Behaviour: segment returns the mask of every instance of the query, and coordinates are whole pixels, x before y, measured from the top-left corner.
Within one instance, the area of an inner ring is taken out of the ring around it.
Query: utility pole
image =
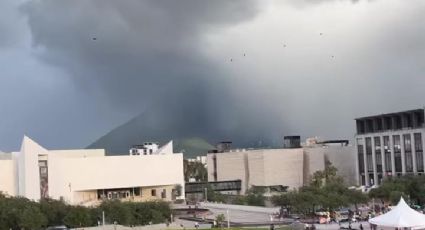
[[[208,201],[207,188],[207,187],[204,188],[205,194],[205,201],[207,202]]]
[[[227,208],[226,212],[227,216],[227,228],[230,228],[230,222],[229,211]]]
[[[102,212],[102,226],[106,225],[105,224],[105,214],[103,210]]]

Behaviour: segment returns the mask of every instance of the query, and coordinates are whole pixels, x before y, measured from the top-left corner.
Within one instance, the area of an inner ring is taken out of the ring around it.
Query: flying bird
[[[245,52],[243,55],[244,56],[246,56]]]
[[[94,41],[98,39],[95,37],[93,37],[92,40],[94,40]]]
[[[231,58],[230,61],[231,62],[234,60]]]
[[[323,35],[323,33],[320,33],[320,35]]]

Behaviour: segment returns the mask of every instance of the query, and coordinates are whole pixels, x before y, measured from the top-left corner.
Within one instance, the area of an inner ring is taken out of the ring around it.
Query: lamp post
[[[226,212],[227,216],[226,220],[227,218],[227,228],[230,228],[230,222],[229,211],[227,208]]]

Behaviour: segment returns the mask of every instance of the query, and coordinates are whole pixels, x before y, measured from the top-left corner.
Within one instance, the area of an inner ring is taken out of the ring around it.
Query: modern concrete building
[[[243,194],[252,186],[258,186],[273,189],[286,188],[291,189],[298,188],[309,183],[314,172],[325,169],[325,162],[329,161],[338,169],[338,173],[343,176],[348,185],[353,185],[356,181],[356,172],[355,165],[351,163],[355,161],[354,147],[339,142],[335,145],[331,143],[317,142],[308,146],[294,148],[268,149],[239,149],[229,150],[225,152],[213,151],[207,154],[208,178],[209,182],[241,180],[241,188],[240,193]]]
[[[356,138],[356,152],[358,176],[358,181],[360,185],[371,186],[380,184],[383,178],[390,176],[399,176],[409,174],[424,174],[423,142],[425,141],[424,136],[424,109],[418,109],[406,111],[359,118],[356,119],[356,125],[357,129]]]
[[[105,199],[119,199],[133,201],[142,201],[159,199],[169,201],[176,199],[184,199],[183,153],[173,153],[172,141],[160,148],[156,148],[150,155],[137,154],[116,156],[106,156],[104,149],[58,150],[47,150],[29,138],[24,136],[20,152],[0,154],[0,191],[12,196],[22,196],[34,200],[45,198],[61,199],[71,204],[86,205],[95,205]]]

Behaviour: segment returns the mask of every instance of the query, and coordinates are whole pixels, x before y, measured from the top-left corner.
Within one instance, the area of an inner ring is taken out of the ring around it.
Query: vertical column
[[[378,185],[379,184],[377,172],[376,159],[375,142],[374,137],[371,137],[372,156],[373,169],[374,181],[374,185]]]
[[[421,133],[422,145],[422,150],[423,158],[424,168],[425,166],[425,148],[424,150],[425,139],[424,135],[425,133],[423,129],[422,130],[420,133]],[[424,170],[425,172],[425,167]]]
[[[355,140],[355,144],[356,146],[355,151],[356,167],[356,176],[357,174],[356,179],[356,183],[359,187],[361,184],[361,173],[359,167],[360,167],[359,162],[358,151],[359,153],[358,148],[358,141],[356,136]]]
[[[364,137],[362,138],[363,146],[363,152],[364,168],[365,180],[365,184],[366,186],[370,186],[370,180],[368,171],[367,162],[366,146],[366,142]]]
[[[406,173],[406,161],[405,156],[404,141],[403,134],[401,134],[400,137],[401,154],[402,168],[402,175],[405,175]]]
[[[392,173],[393,178],[396,174],[395,169],[395,162],[394,145],[393,136],[391,135],[389,135],[389,140],[390,142],[389,147],[391,152],[391,156],[392,172]]]
[[[413,133],[409,133],[411,142],[411,150],[413,165],[413,172],[415,176],[417,173],[417,161],[416,157],[415,140],[414,135]]]
[[[382,134],[380,137],[381,148],[381,152],[382,168],[382,172],[383,178],[387,176],[386,174],[386,170],[385,155],[384,142]]]

